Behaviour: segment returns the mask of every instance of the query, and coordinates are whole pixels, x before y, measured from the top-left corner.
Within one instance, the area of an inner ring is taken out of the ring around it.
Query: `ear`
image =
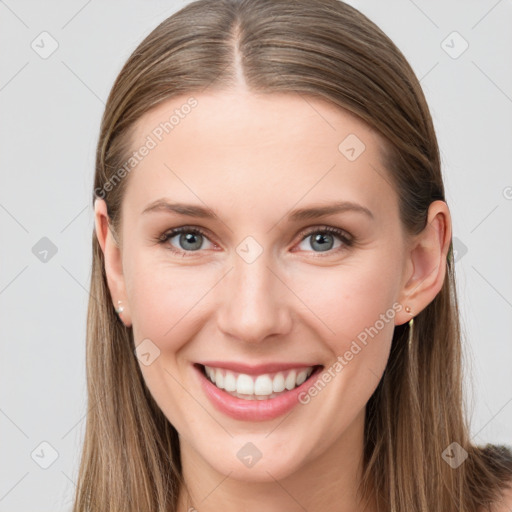
[[[399,302],[403,305],[403,309],[396,317],[396,325],[400,325],[408,321],[424,309],[436,296],[442,288],[446,274],[447,258],[452,234],[450,213],[447,205],[444,201],[436,200],[429,205],[427,224],[422,232],[414,236],[409,246],[404,276]],[[411,310],[409,314],[404,310],[407,305]]]
[[[104,255],[106,277],[111,296],[114,301],[113,308],[119,307],[117,301],[121,299],[121,305],[124,310],[118,315],[125,326],[130,327],[131,321],[129,309],[129,305],[127,301],[125,284],[122,265],[122,255],[121,248],[118,242],[114,237],[108,214],[106,202],[102,199],[97,198],[94,203],[95,217],[95,232],[100,246]]]

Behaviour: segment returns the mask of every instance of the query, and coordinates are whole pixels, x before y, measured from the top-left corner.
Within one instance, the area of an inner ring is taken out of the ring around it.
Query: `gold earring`
[[[125,307],[121,306],[122,301],[120,300],[118,300],[118,306],[115,310],[117,314],[121,314],[124,310],[124,308]]]
[[[409,326],[408,345],[410,349],[412,345],[413,333],[414,317],[412,317],[409,322]],[[412,315],[411,310],[412,309],[408,306],[406,306],[405,309],[406,312]]]

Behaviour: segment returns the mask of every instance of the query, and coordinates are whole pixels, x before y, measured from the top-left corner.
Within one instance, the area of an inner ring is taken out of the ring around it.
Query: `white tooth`
[[[287,390],[291,390],[300,385],[311,375],[314,369],[310,367],[299,372],[295,370],[289,371],[285,379],[283,372],[278,372],[273,379],[267,374],[260,375],[255,378],[249,375],[243,374],[236,374],[228,370],[223,370],[216,368],[205,366],[205,371],[210,380],[219,388],[231,393],[235,396],[241,394],[240,398],[249,399],[259,399],[257,400],[272,398],[278,394]]]
[[[295,370],[291,370],[286,378],[285,383],[285,385],[286,389],[291,390],[295,388],[296,384],[296,372]]]
[[[237,380],[237,384],[236,389],[238,393],[243,394],[254,394],[254,383],[253,379],[249,375],[243,374],[239,374]]]
[[[296,380],[296,384],[299,385],[300,385],[306,380],[307,376],[307,370],[303,370],[297,375]]]
[[[272,383],[272,387],[274,392],[280,392],[284,391],[285,387],[285,381],[283,373],[280,372],[275,375]]]
[[[225,388],[224,387],[224,377],[221,370],[220,369],[216,369],[215,374],[215,382],[217,387],[221,389]]]
[[[261,375],[257,377],[254,386],[254,394],[259,395],[270,395],[272,392],[272,381],[269,375],[265,374],[266,375]]]
[[[206,366],[205,365],[206,372],[209,377],[211,381],[215,383],[215,371],[213,368]]]
[[[237,386],[236,385],[236,379],[234,374],[230,371],[226,371],[226,373],[224,379],[224,389],[227,391],[232,392],[236,391]]]

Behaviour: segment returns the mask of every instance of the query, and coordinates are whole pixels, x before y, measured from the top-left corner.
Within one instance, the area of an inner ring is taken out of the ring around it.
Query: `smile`
[[[235,419],[245,421],[262,421],[274,419],[287,413],[301,403],[298,398],[300,394],[308,389],[320,375],[324,365],[286,364],[270,364],[253,367],[242,364],[216,362],[195,363],[193,366],[203,392],[215,408],[222,413]]]
[[[225,391],[231,395],[241,399],[250,400],[262,400],[271,399],[302,384],[312,373],[315,367],[299,368],[273,373],[267,373],[259,375],[250,375],[242,373],[238,373],[227,369],[204,366],[205,374],[209,379],[217,388]]]

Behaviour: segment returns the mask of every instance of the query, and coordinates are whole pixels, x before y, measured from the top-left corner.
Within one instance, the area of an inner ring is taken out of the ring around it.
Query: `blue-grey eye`
[[[327,229],[325,228],[322,229],[316,228],[305,235],[299,246],[299,249],[309,251],[312,247],[315,252],[327,252],[345,245],[350,246],[350,241],[344,234],[344,232],[338,229],[334,228]],[[338,239],[338,244],[335,246],[335,240]],[[309,247],[300,246],[306,243]]]
[[[179,251],[192,252],[197,251],[203,248],[202,246],[205,241],[207,241],[211,244],[206,236],[199,230],[191,228],[177,228],[167,233],[163,241],[169,241],[170,245],[179,252]],[[178,245],[177,245],[171,241],[177,237]]]

